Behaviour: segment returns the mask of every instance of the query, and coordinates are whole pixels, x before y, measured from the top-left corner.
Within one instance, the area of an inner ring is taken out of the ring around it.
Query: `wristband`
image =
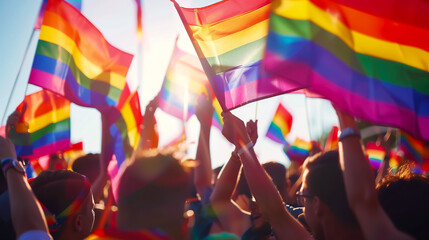
[[[252,141],[249,141],[246,145],[242,147],[237,151],[237,155],[240,156],[246,151],[251,148],[253,148],[254,145]]]
[[[1,165],[2,170],[6,178],[6,175],[7,171],[11,168],[13,168],[18,172],[24,175],[25,177],[25,170],[24,168],[19,161],[13,158],[6,158],[2,160],[0,165]]]
[[[352,136],[356,136],[360,138],[361,137],[360,132],[361,131],[357,128],[346,128],[342,130],[340,135],[339,137],[339,141],[341,141],[348,137]]]

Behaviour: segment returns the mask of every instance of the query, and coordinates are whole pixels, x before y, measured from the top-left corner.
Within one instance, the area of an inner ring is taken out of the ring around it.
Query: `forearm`
[[[231,157],[221,170],[210,199],[211,203],[215,206],[219,204],[226,203],[230,203],[232,195],[236,185],[238,176],[241,166],[241,161],[237,158],[231,156]]]
[[[281,239],[310,239],[311,237],[305,228],[292,216],[286,211],[280,194],[259,162],[252,147],[249,151],[240,155],[243,166],[243,169],[248,183],[252,193],[254,196],[263,214],[267,217],[277,236]]]
[[[375,182],[369,162],[366,160],[362,146],[360,137],[356,135],[352,135],[342,139],[339,143],[340,164],[343,171],[344,179],[348,199],[351,209],[357,211],[353,208],[358,204],[364,204],[371,206],[376,200]],[[347,128],[356,128],[355,120],[349,116],[343,116],[340,120],[340,130],[343,131]]]
[[[213,171],[211,166],[210,145],[210,141],[211,125],[205,124],[207,123],[202,123],[201,125],[199,138],[197,151],[196,155],[196,159],[198,162],[198,164],[194,171],[194,183],[198,193],[201,194],[204,188],[212,186]]]
[[[32,230],[38,230],[43,231],[49,233],[45,219],[44,214],[25,177],[21,174],[13,170],[9,170],[6,174],[10,201],[11,213],[12,220],[17,238],[25,232]]]

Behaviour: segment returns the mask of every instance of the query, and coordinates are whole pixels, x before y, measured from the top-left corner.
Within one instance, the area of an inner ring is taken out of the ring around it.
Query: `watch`
[[[13,167],[14,169],[25,176],[25,170],[21,163],[17,160],[13,158],[6,158],[1,161],[1,167],[5,176],[8,170]]]

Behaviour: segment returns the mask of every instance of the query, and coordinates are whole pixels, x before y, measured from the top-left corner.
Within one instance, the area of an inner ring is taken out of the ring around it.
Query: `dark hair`
[[[118,226],[123,229],[126,228],[133,230],[143,229],[157,227],[167,222],[171,223],[183,219],[185,200],[189,196],[190,186],[190,173],[188,169],[181,165],[179,161],[170,154],[166,155],[158,153],[156,155],[140,157],[136,158],[135,162],[126,168],[121,178],[118,189]]]
[[[38,201],[46,207],[50,212],[56,216],[62,212],[75,200],[85,187],[85,177],[78,173],[67,170],[59,170],[55,171],[44,171],[30,183],[30,185]],[[58,238],[62,233],[64,229],[64,224],[56,231],[51,233],[54,239]]]
[[[358,223],[352,211],[349,206],[346,193],[343,177],[343,174],[339,164],[339,154],[337,150],[329,151],[328,152],[320,153],[308,158],[303,165],[308,171],[306,178],[306,182],[309,193],[315,196],[318,196],[321,201],[324,202],[338,219],[348,225],[354,227],[358,227]]]
[[[72,170],[81,174],[87,177],[91,184],[95,181],[99,174],[100,170],[99,162],[100,156],[100,154],[94,154],[90,153],[80,157],[73,161],[72,168]]]
[[[271,161],[272,162],[267,162],[263,164],[262,165],[265,170],[271,178],[272,181],[276,187],[283,199],[283,201],[286,201],[286,194],[287,196],[286,189],[286,184],[287,186],[286,177],[286,170],[285,166],[277,162]]]
[[[379,201],[385,211],[398,229],[409,234],[417,239],[427,239],[429,235],[429,180],[424,175],[412,173],[409,166],[405,165],[400,168],[396,174],[389,174],[384,177],[382,181],[377,187]]]

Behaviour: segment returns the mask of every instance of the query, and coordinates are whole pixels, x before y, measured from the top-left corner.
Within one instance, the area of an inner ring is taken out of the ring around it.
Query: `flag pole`
[[[4,121],[7,114],[7,111],[13,94],[20,75],[21,75],[21,71],[25,61],[27,54],[33,38],[34,36],[35,30],[33,27],[32,33],[26,47],[24,54],[24,56],[19,67],[17,75],[15,79],[9,96],[7,101],[4,113],[1,120],[0,125],[2,125]],[[25,91],[24,96],[25,97],[27,91],[28,83]]]
[[[255,106],[255,112],[254,121],[258,120],[257,119],[258,111],[258,102],[260,101],[256,101]]]
[[[305,110],[307,122],[308,128],[308,133],[310,141],[312,140],[311,127],[309,116],[308,109],[308,105],[307,98],[308,97],[304,96],[305,97],[304,102],[305,100],[304,104],[305,102]]]
[[[184,26],[187,33],[196,52],[199,58],[204,71],[206,74],[208,78],[214,92],[219,92],[215,83],[212,77],[216,75],[215,74],[213,70],[210,66],[202,51],[202,50],[199,45],[195,38],[193,37],[193,33],[180,7],[176,1],[174,0],[170,0],[174,5]],[[226,107],[222,101],[218,101],[223,111],[228,112]]]

